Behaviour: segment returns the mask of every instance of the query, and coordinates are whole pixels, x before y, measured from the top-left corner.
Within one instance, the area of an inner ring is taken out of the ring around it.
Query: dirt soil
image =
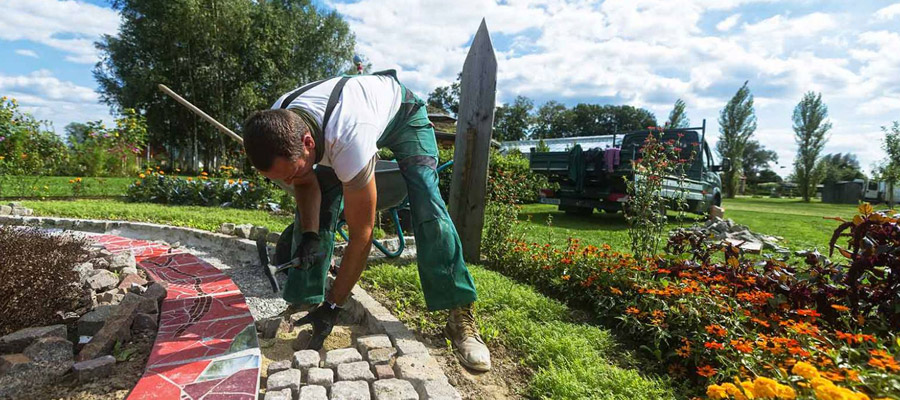
[[[416,335],[418,339],[428,347],[430,353],[442,367],[450,382],[460,393],[464,399],[500,399],[525,399],[526,397],[516,391],[526,387],[531,373],[529,369],[519,364],[517,356],[501,345],[495,344],[488,344],[491,352],[492,367],[491,371],[485,372],[472,371],[462,366],[447,345],[447,341],[439,329],[429,329],[426,333],[410,325],[408,321],[422,320],[425,316],[412,309],[407,309],[404,321]],[[394,309],[394,303],[376,289],[367,287],[368,293],[390,310]]]
[[[88,400],[101,400],[124,399],[140,378],[153,344],[153,338],[145,335],[134,335],[131,341],[124,346],[120,352],[133,351],[127,361],[117,362],[109,376],[105,378],[82,384],[77,383],[75,375],[71,372],[63,376],[61,381],[57,384],[35,389],[25,393],[16,399],[65,399]]]

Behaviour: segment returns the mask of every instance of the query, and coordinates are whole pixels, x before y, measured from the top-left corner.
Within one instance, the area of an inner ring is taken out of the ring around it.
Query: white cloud
[[[17,49],[16,48],[15,53],[26,57],[39,58],[38,54],[35,51],[26,49]]]
[[[876,20],[886,21],[894,18],[895,17],[900,16],[900,3],[896,3],[880,9],[873,14]]]
[[[99,96],[92,89],[58,79],[49,70],[38,70],[26,75],[6,75],[0,74],[0,92],[5,96],[16,98],[24,111],[32,113],[37,119],[51,121],[57,131],[61,132],[63,127],[70,122],[102,119],[111,120],[107,107],[98,102]]]
[[[0,7],[3,11],[0,15],[0,40],[28,40],[43,44],[67,53],[66,60],[78,63],[93,64],[98,60],[97,52],[92,43],[103,34],[113,34],[117,31],[120,19],[117,13],[111,9],[77,1],[55,0],[0,0]]]
[[[723,32],[728,31],[736,25],[742,15],[739,13],[730,16],[720,22],[716,26],[716,30]]]

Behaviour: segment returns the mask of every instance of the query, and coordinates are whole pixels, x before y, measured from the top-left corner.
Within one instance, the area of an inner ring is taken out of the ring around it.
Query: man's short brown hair
[[[302,140],[303,136],[308,133],[309,129],[299,116],[287,109],[274,109],[254,112],[243,124],[243,131],[244,147],[247,155],[254,167],[261,171],[268,171],[272,166],[275,157],[279,156],[294,160],[306,155]]]

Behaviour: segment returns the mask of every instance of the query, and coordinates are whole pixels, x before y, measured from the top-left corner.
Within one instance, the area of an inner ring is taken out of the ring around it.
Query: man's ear
[[[305,134],[302,140],[304,147],[311,150],[316,148],[315,147],[315,141],[312,136],[311,134]]]

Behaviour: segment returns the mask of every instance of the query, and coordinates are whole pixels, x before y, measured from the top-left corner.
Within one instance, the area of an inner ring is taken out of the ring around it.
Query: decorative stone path
[[[218,269],[193,255],[160,244],[108,235],[99,235],[92,238],[112,252],[132,250],[139,265],[155,280],[167,286],[168,294],[162,305],[159,330],[143,376],[129,394],[128,399],[255,399],[258,391],[260,358],[255,325],[243,295],[236,285]]]

